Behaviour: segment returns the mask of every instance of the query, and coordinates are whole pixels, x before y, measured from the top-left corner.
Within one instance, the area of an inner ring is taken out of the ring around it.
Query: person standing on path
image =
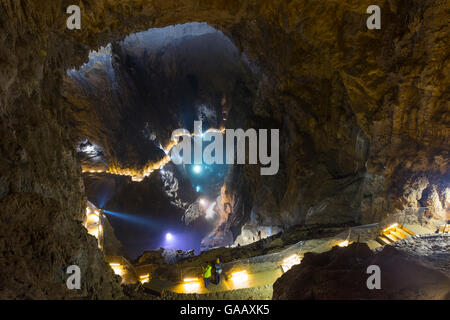
[[[221,260],[217,257],[217,259],[215,265],[215,282],[217,286],[220,282],[222,270],[223,263],[219,261]]]
[[[206,267],[203,267],[203,275],[205,287],[206,288],[208,287],[209,281],[210,280],[212,267],[210,263],[209,264],[208,262]]]

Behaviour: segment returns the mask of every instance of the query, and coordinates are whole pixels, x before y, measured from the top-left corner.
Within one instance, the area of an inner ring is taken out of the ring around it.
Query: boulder
[[[294,266],[273,284],[273,300],[298,299],[431,299],[450,299],[450,278],[427,261],[391,246],[385,246],[383,250],[378,253],[371,251],[367,245],[362,243],[355,243],[347,247],[335,247],[331,250],[320,254],[310,253],[305,254],[301,264]],[[380,267],[381,289],[368,289],[367,282],[372,273],[368,274],[366,269],[372,265]]]

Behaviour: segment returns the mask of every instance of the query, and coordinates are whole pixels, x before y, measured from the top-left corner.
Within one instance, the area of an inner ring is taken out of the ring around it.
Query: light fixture
[[[170,233],[166,233],[166,234],[165,238],[166,236],[166,240],[171,241],[173,239],[173,235]]]
[[[349,241],[348,240],[344,240],[346,241],[343,241],[339,243],[338,244],[339,247],[347,247],[349,245]]]
[[[282,264],[281,266],[283,270],[283,272],[287,272],[290,269],[295,265],[300,264],[301,260],[298,254],[294,254],[284,259]]]
[[[112,268],[114,273],[117,275],[121,276],[122,275],[124,271],[123,268],[120,263],[110,263],[110,267]]]
[[[90,224],[92,223],[97,224],[99,221],[99,216],[95,214],[89,214],[87,217],[87,223]]]
[[[201,173],[202,169],[203,168],[199,165],[194,165],[193,168],[193,172],[197,174]]]
[[[241,270],[243,271],[240,271],[232,273],[231,278],[234,284],[242,284],[248,281],[248,275],[246,270]]]
[[[141,284],[142,284],[146,283],[150,281],[150,274],[149,273],[139,276],[139,280]]]
[[[198,278],[184,278],[183,282],[183,287],[185,292],[193,292],[197,291],[200,287],[200,283]]]

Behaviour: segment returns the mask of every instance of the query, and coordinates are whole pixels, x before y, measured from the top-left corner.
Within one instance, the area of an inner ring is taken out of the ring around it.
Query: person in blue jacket
[[[215,265],[215,282],[217,286],[220,282],[222,270],[223,263],[222,262],[221,263],[219,258],[217,258]]]

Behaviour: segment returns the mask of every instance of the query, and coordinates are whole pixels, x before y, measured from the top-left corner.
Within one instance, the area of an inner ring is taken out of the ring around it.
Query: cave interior
[[[154,294],[175,300],[186,294],[201,293],[208,299],[221,292],[230,299],[450,299],[450,176],[449,165],[450,114],[449,25],[450,4],[445,1],[380,1],[383,23],[380,30],[367,30],[367,1],[217,1],[82,1],[82,27],[73,31],[67,27],[66,1],[23,1],[19,3],[3,1],[0,6],[0,137],[0,271],[0,299],[92,299],[155,298]],[[366,280],[358,276],[367,265],[378,264],[391,271],[384,292],[366,291]],[[227,278],[209,289],[197,283],[203,264],[214,263],[220,256]],[[68,290],[66,268],[74,264],[83,272],[80,289]],[[176,160],[196,157],[216,141],[215,162],[184,162]],[[230,140],[229,132],[255,132],[255,139]],[[263,174],[264,168],[276,162],[275,173]],[[158,279],[166,286],[162,294],[151,279]],[[237,163],[239,147],[244,150],[243,163]],[[261,162],[263,149],[272,162]],[[190,148],[176,155],[186,140]],[[356,255],[363,265],[350,263]],[[320,281],[307,282],[315,274]]]

